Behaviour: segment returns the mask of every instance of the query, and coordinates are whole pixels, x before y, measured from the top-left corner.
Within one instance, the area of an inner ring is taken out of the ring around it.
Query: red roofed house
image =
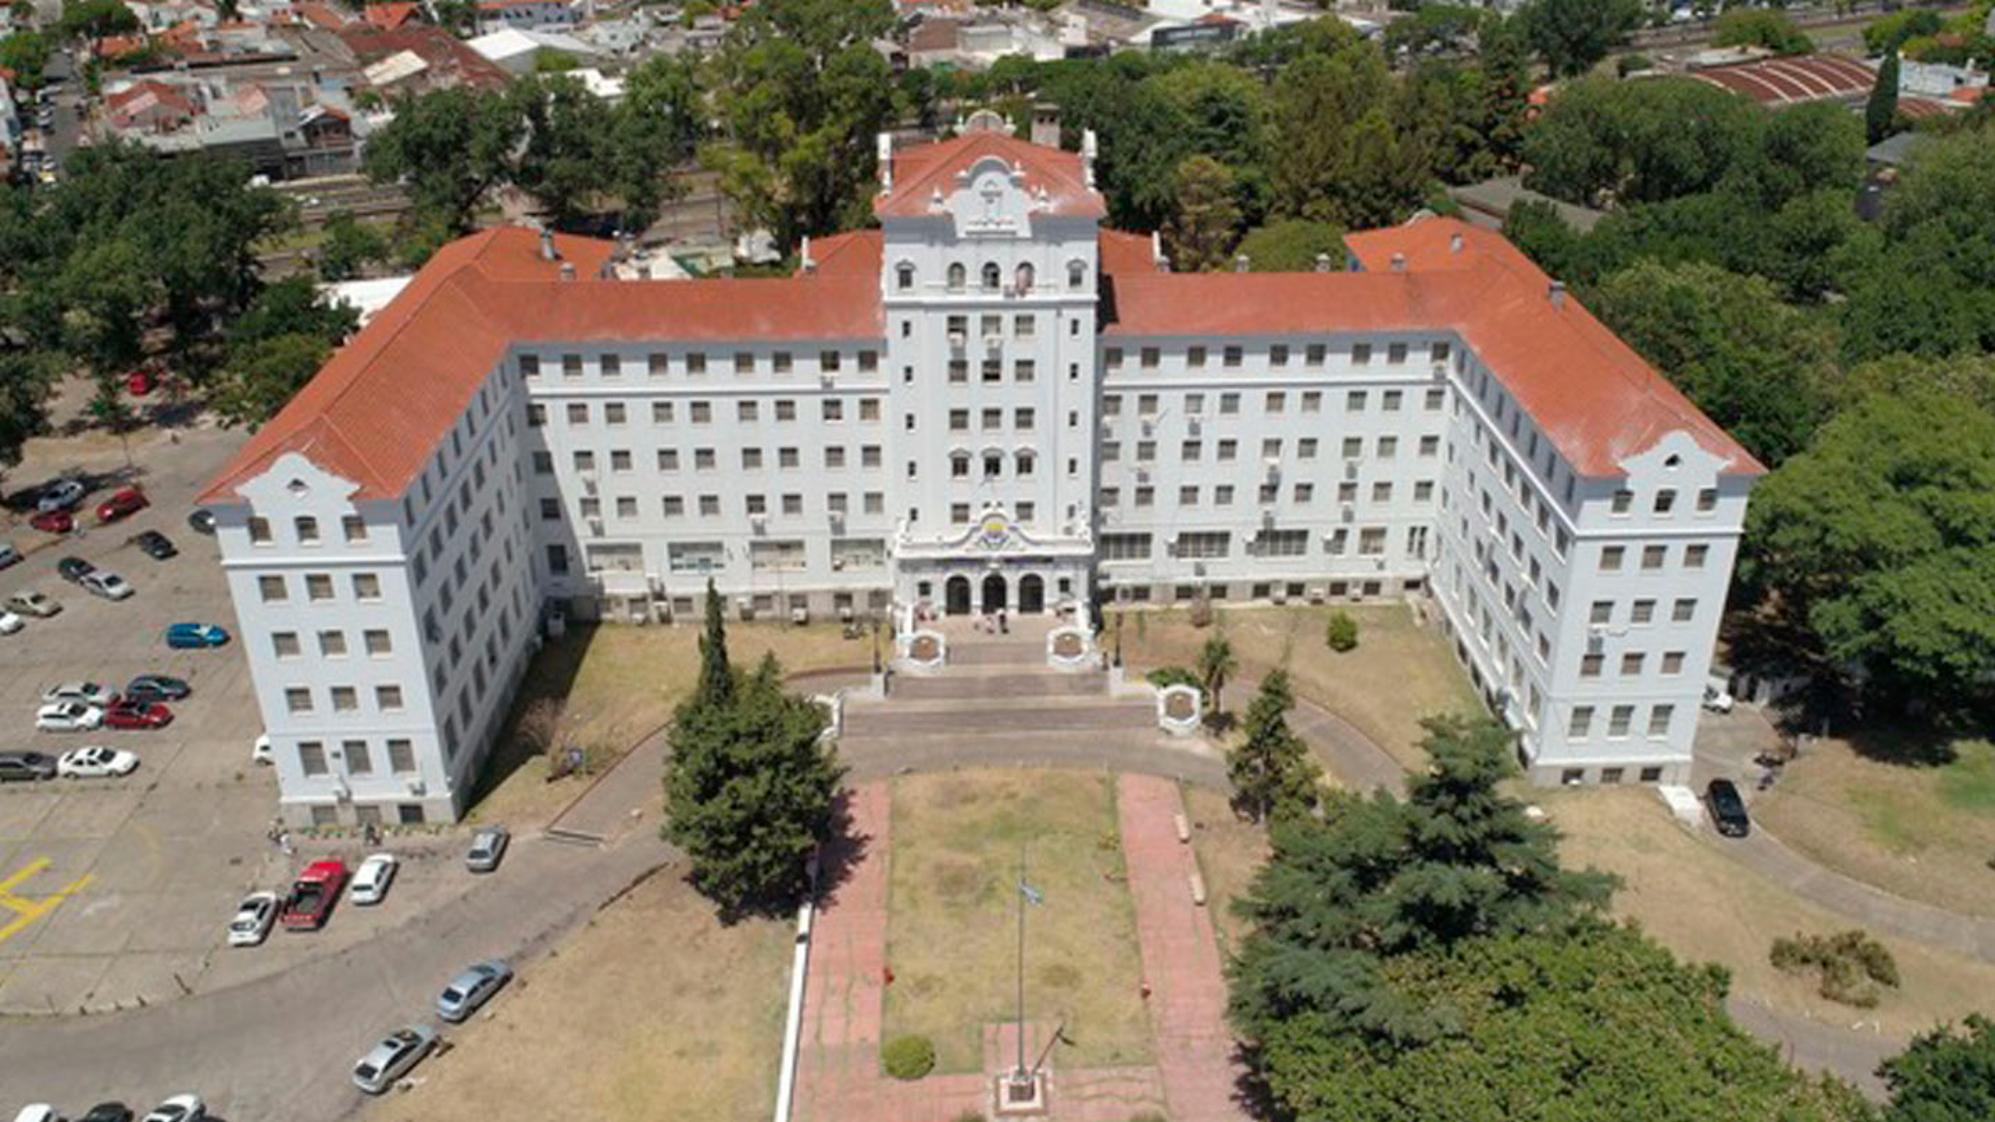
[[[143,79],[106,96],[104,100],[105,110],[111,125],[118,130],[136,130],[155,133],[172,132],[191,124],[200,111],[193,101],[174,86],[155,80]]]
[[[1032,145],[976,121],[963,137],[896,150],[882,137],[874,210],[881,227],[807,241],[793,277],[654,281],[612,266],[609,244],[502,228],[452,243],[361,331],[206,489],[289,821],[445,820],[461,813],[546,616],[695,620],[710,578],[741,617],[893,615],[903,648],[933,615],[1063,613],[1097,596],[1131,606],[1193,601],[1423,601],[1494,708],[1517,727],[1527,772],[1538,782],[1683,782],[1748,495],[1761,465],[1499,235],[1439,217],[1350,236],[1350,272],[1168,274],[1150,237],[1105,229],[1091,135],[1079,153]],[[367,660],[330,657],[316,634],[331,626]]]
[[[383,31],[394,31],[418,19],[421,10],[417,4],[409,2],[383,2],[366,5],[361,18],[370,26]]]

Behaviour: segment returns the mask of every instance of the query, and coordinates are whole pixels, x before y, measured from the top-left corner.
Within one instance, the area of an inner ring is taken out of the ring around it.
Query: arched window
[[[1033,475],[1036,459],[1033,452],[1028,450],[1016,452],[1016,460],[1015,475],[1022,477],[1027,477]]]
[[[985,479],[998,478],[1002,472],[1003,455],[999,452],[986,452],[983,457],[983,474]]]
[[[1015,287],[1020,292],[1028,292],[1032,290],[1035,278],[1034,266],[1028,262],[1018,264],[1015,270]]]
[[[1070,289],[1079,289],[1084,287],[1086,282],[1086,266],[1084,262],[1079,260],[1069,261],[1067,268],[1068,276],[1068,285]]]
[[[969,476],[970,457],[967,452],[957,451],[950,455],[952,477],[965,478]]]
[[[982,287],[987,290],[994,290],[999,288],[1001,284],[1001,268],[995,263],[986,263],[981,270]]]
[[[949,264],[947,271],[947,287],[952,290],[961,290],[966,284],[966,268],[961,262]]]
[[[898,290],[905,291],[912,289],[914,285],[915,273],[914,266],[910,263],[902,262],[896,266],[896,281]]]

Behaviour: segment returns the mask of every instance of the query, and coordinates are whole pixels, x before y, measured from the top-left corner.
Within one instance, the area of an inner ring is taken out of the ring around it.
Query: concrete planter
[[[1180,684],[1162,688],[1156,692],[1157,720],[1160,728],[1174,736],[1195,736],[1199,730],[1203,713],[1202,693],[1197,687]]]

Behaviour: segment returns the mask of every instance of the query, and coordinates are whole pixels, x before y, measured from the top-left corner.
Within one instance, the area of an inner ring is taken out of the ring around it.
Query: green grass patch
[[[1972,813],[1995,815],[1995,745],[1988,741],[1971,741],[1957,744],[1957,758],[1941,770],[1938,779],[1939,796],[1952,808]]]

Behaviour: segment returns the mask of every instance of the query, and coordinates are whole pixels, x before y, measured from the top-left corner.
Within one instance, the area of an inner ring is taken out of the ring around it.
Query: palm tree
[[[1198,669],[1203,689],[1210,702],[1210,712],[1215,715],[1222,711],[1221,696],[1227,678],[1238,669],[1238,663],[1230,643],[1223,635],[1215,634],[1207,639],[1199,655]]]

